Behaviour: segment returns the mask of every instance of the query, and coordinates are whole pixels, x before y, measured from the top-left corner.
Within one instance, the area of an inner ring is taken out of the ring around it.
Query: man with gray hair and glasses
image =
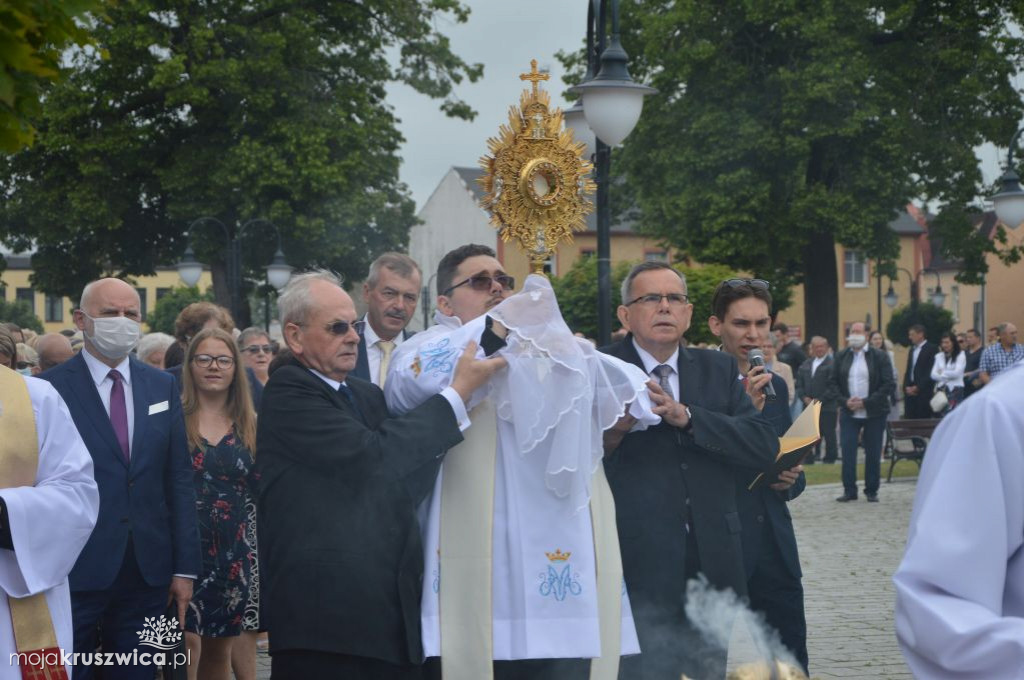
[[[258,425],[256,466],[260,476],[258,511],[261,570],[261,613],[269,633],[274,677],[340,677],[371,680],[418,678],[423,657],[420,633],[420,591],[423,580],[423,556],[416,507],[430,490],[447,450],[462,440],[460,425],[466,418],[465,402],[505,361],[501,358],[475,360],[475,344],[458,357],[450,386],[400,418],[390,418],[381,389],[353,375],[360,339],[354,303],[334,274],[319,269],[293,277],[278,299],[282,332],[293,359],[275,371],[268,382]]]
[[[360,333],[359,354],[353,375],[383,387],[393,351],[412,334],[405,330],[415,311],[420,294],[422,275],[417,263],[405,254],[389,252],[380,256],[372,263],[362,290],[363,299],[367,306],[363,329]]]

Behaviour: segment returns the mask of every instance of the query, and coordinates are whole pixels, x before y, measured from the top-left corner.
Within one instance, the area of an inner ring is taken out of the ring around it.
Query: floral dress
[[[186,629],[205,637],[220,637],[235,636],[240,633],[246,604],[249,599],[252,576],[251,549],[245,538],[251,522],[246,505],[255,494],[252,489],[256,480],[252,455],[233,431],[224,436],[218,444],[212,445],[204,439],[192,453],[192,459],[197,499],[198,524],[202,555],[202,569],[195,583],[193,595],[186,617]]]

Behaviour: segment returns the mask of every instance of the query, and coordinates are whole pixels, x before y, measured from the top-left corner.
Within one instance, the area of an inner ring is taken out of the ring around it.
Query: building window
[[[579,250],[580,257],[583,258],[592,257],[596,256],[596,249],[591,247],[581,247]]]
[[[166,295],[170,293],[172,289],[168,287],[156,287],[156,293],[155,297],[157,303]]]
[[[140,320],[145,321],[147,317],[147,288],[135,288],[138,294],[140,299]]]
[[[16,291],[15,300],[18,301],[25,302],[28,306],[33,315],[36,313],[35,304],[35,296],[33,288],[17,288]]]
[[[868,272],[867,261],[862,252],[849,250],[844,250],[844,283],[845,287],[867,287],[868,283]]]
[[[552,277],[557,276],[557,259],[556,254],[553,253],[545,262],[543,266],[543,270],[546,275]]]
[[[960,321],[959,307],[960,301],[960,291],[958,285],[953,285],[951,291],[952,309],[954,323],[959,323]]]
[[[646,250],[644,256],[644,260],[647,261],[668,262],[668,253],[664,250]]]
[[[63,296],[46,295],[45,300],[45,313],[44,317],[46,322],[63,322]]]

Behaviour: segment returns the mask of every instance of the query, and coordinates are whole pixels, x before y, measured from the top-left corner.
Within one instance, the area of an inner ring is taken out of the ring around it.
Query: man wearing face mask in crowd
[[[886,419],[889,409],[889,396],[894,384],[892,365],[884,352],[867,345],[864,322],[855,322],[850,327],[846,347],[835,356],[831,380],[831,393],[837,395],[840,408],[840,443],[842,454],[842,475],[844,494],[835,500],[842,502],[854,501],[858,498],[856,472],[858,438],[863,430],[862,440],[865,451],[865,496],[869,502],[877,502],[880,482],[881,452]]]
[[[192,592],[192,582],[201,567],[191,463],[187,448],[180,400],[173,376],[129,357],[140,336],[140,301],[136,290],[122,280],[108,278],[87,284],[73,319],[84,335],[84,351],[39,377],[49,380],[64,399],[92,457],[100,498],[98,523],[70,574],[75,652],[88,653],[100,644],[104,652],[133,653],[146,617],[160,617],[173,599],[180,626]],[[118,678],[152,679],[153,666],[122,668]],[[91,666],[75,666],[74,680],[92,677]]]

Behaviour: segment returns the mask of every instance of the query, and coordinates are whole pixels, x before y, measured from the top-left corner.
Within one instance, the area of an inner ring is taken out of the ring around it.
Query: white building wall
[[[454,248],[470,243],[484,244],[497,249],[497,231],[490,226],[487,214],[475,202],[474,196],[455,169],[450,167],[438,186],[419,212],[418,217],[423,222],[410,230],[409,254],[420,266],[424,274],[424,285],[429,284],[429,307],[427,317],[432,318],[437,292],[434,286],[433,276],[442,257]],[[423,330],[423,317],[422,300],[415,316],[408,327],[413,330]]]

